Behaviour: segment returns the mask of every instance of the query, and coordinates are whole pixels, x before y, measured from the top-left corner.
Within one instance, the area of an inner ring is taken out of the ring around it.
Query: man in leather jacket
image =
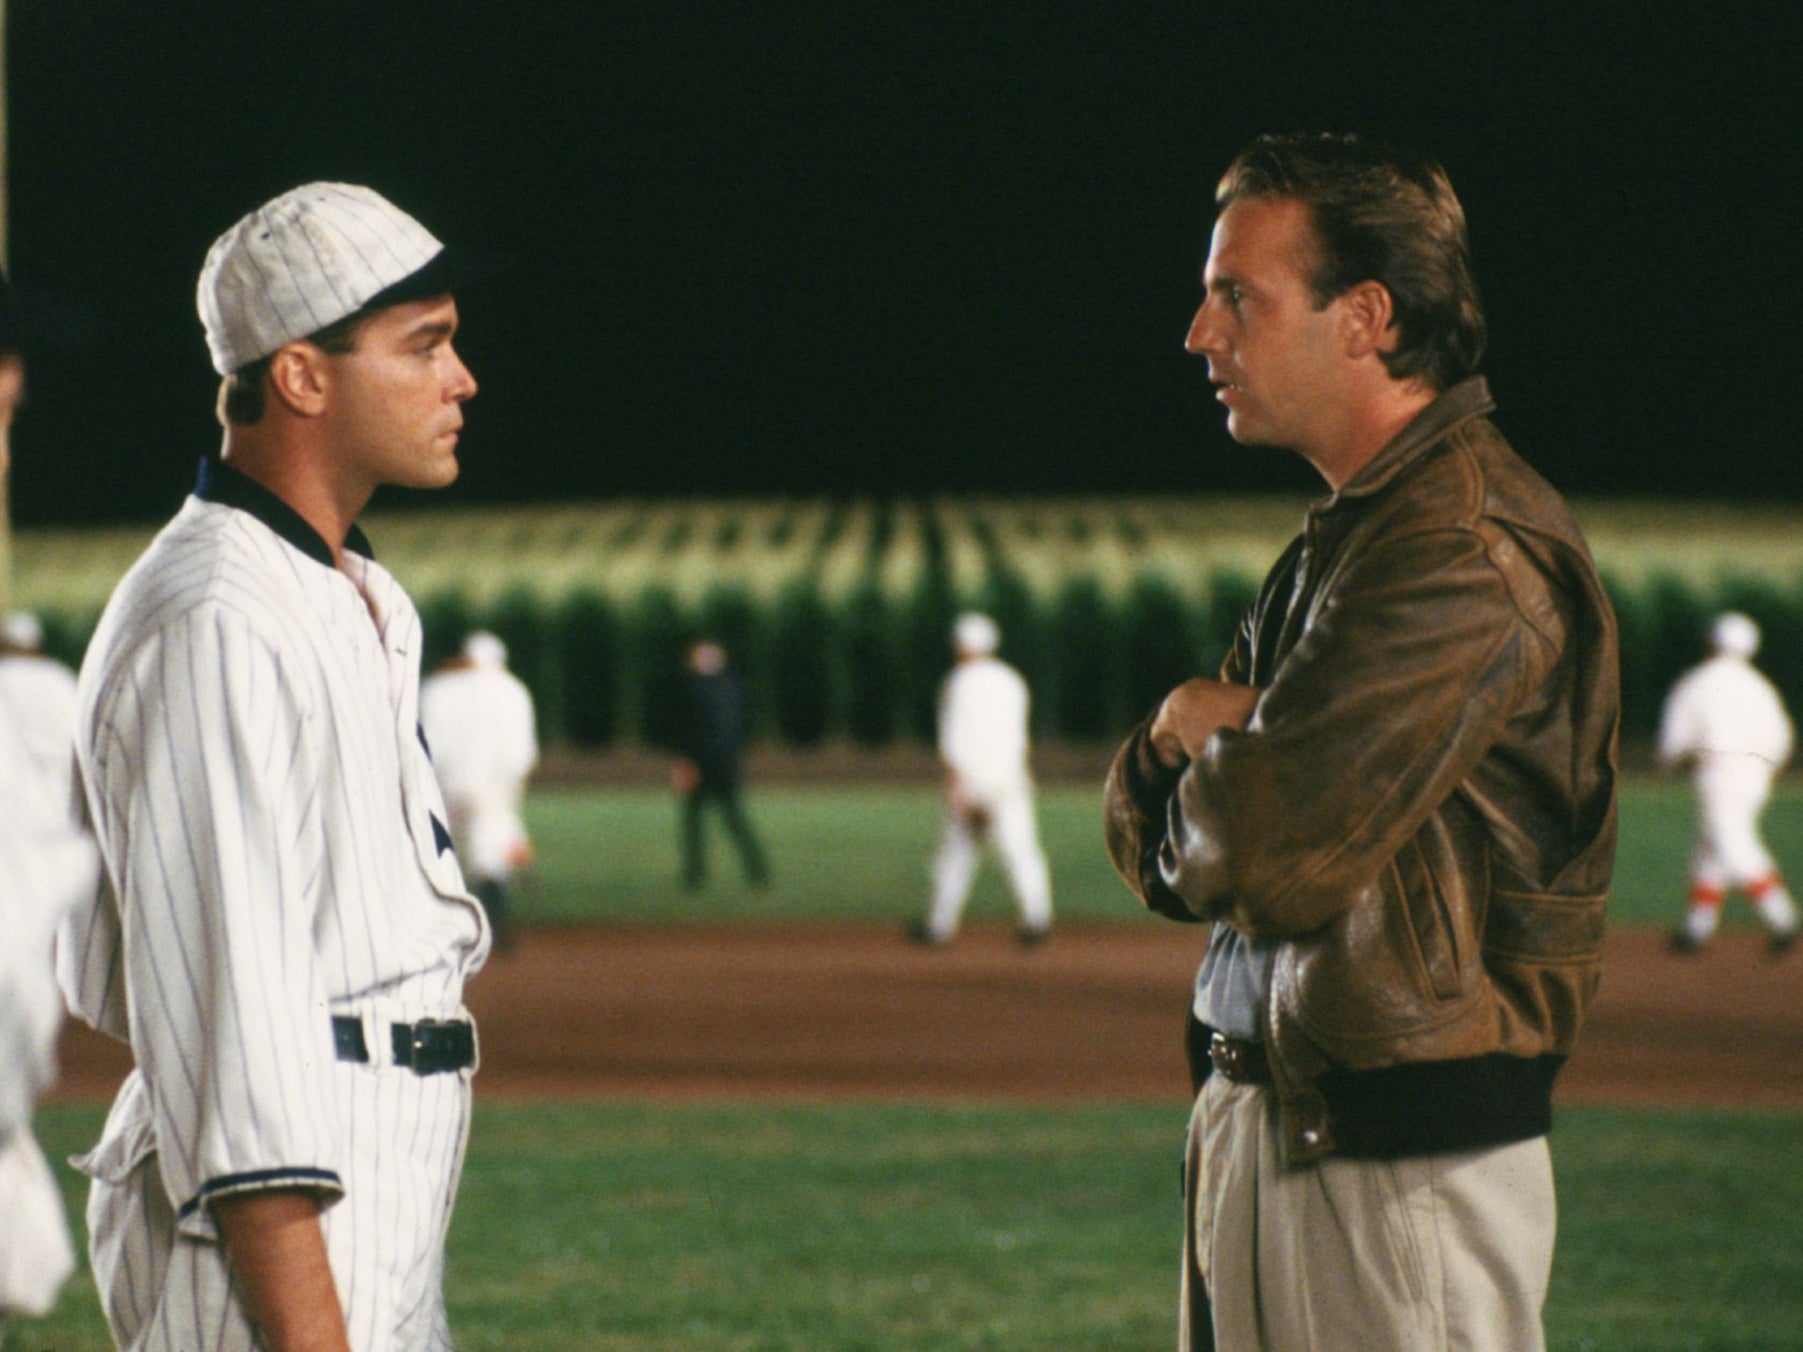
[[[1440,166],[1347,137],[1292,136],[1255,141],[1227,171],[1188,351],[1205,358],[1235,441],[1300,453],[1329,484],[1247,614],[1218,680],[1195,679],[1174,690],[1119,751],[1106,788],[1106,839],[1116,867],[1149,907],[1179,920],[1214,922],[1195,991],[1190,1040],[1197,1097],[1186,1150],[1183,1339],[1188,1348],[1538,1349],[1555,1229],[1547,1140],[1552,1086],[1599,982],[1604,903],[1614,859],[1618,690],[1615,622],[1570,510],[1486,418],[1493,405],[1477,367],[1486,340],[1461,209]]]

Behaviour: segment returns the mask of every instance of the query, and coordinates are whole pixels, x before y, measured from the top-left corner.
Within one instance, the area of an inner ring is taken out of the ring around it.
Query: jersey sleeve
[[[213,1233],[209,1205],[216,1197],[249,1190],[303,1187],[332,1200],[341,1193],[330,1016],[315,939],[324,854],[304,668],[249,617],[219,606],[204,606],[161,628],[135,651],[100,705],[93,760],[103,836],[111,842],[134,1055],[148,1086],[161,1174],[184,1233],[206,1238]]]
[[[540,750],[537,739],[535,709],[528,687],[516,678],[509,676],[506,687],[510,730],[509,745],[509,771],[516,780],[524,780],[538,764]]]
[[[1698,681],[1694,672],[1680,679],[1667,696],[1662,708],[1657,743],[1657,758],[1662,765],[1671,766],[1699,749],[1698,713]]]
[[[1771,763],[1775,770],[1781,770],[1788,764],[1794,749],[1794,729],[1777,688],[1763,676],[1758,676],[1757,716],[1760,726],[1761,751]]]

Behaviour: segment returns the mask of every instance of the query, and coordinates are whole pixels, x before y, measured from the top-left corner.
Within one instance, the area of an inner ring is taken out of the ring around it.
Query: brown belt
[[[1235,1083],[1257,1085],[1271,1085],[1273,1081],[1269,1060],[1261,1043],[1230,1037],[1219,1032],[1211,1032],[1208,1045],[1208,1056],[1214,1072]]]

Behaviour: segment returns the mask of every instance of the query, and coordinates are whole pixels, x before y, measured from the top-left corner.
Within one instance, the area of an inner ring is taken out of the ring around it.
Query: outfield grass
[[[938,834],[938,797],[931,786],[755,786],[747,795],[749,810],[774,860],[775,884],[761,893],[745,886],[723,832],[712,833],[713,886],[690,894],[679,887],[675,799],[652,789],[559,790],[536,793],[526,807],[529,826],[538,844],[540,863],[521,900],[521,918],[556,923],[624,922],[699,923],[730,919],[860,919],[896,923],[925,905],[926,868]],[[1621,800],[1621,845],[1610,917],[1615,924],[1671,924],[1683,910],[1693,807],[1689,790],[1681,780],[1629,781]],[[1152,923],[1112,870],[1101,845],[1100,786],[1059,784],[1042,787],[1039,800],[1042,837],[1051,862],[1056,909],[1065,918]],[[1766,819],[1767,838],[1778,857],[1803,871],[1803,784],[1788,781],[1775,797]],[[981,872],[969,906],[972,918],[1012,916],[1011,902],[993,861]],[[1729,907],[1728,924],[1751,924],[1744,904]]]
[[[1164,1350],[1174,1342],[1178,1213],[1175,1170],[1184,1112],[1178,1104],[1053,1109],[992,1106],[652,1106],[648,1105],[481,1105],[452,1233],[448,1295],[459,1348],[484,1352],[828,1350],[1061,1349]],[[1588,1352],[1752,1352],[1796,1347],[1803,1324],[1803,1255],[1794,1239],[1803,1204],[1803,1114],[1566,1108],[1552,1137],[1560,1192],[1560,1235],[1547,1317],[1550,1347]],[[0,1343],[7,1352],[96,1352],[109,1346],[85,1270],[49,1319],[16,1325]],[[99,1108],[61,1107],[42,1113],[40,1129],[54,1158],[89,1144],[101,1123]],[[77,1217],[79,1179],[61,1170]]]
[[[1173,1342],[1177,1219],[1174,1176],[1184,1109],[1173,1104],[1066,1107],[600,1105],[481,1105],[452,1237],[450,1299],[460,1349],[494,1350],[1009,1349],[1164,1349]],[[1566,1109],[1553,1136],[1562,1220],[1547,1326],[1552,1347],[1586,1352],[1789,1349],[1803,1341],[1803,1249],[1795,1240],[1803,1203],[1803,1113]],[[776,864],[776,885],[762,892],[746,888],[725,856],[714,888],[689,894],[676,887],[675,807],[666,794],[637,790],[540,792],[528,807],[542,861],[523,904],[527,920],[703,923],[717,919],[897,920],[921,906],[938,811],[931,787],[767,787],[750,799]],[[1616,923],[1670,923],[1681,904],[1692,806],[1681,783],[1632,782],[1622,802],[1622,844],[1612,916]],[[1048,786],[1040,815],[1063,916],[1148,924],[1102,855],[1096,787]],[[84,1352],[109,1346],[85,1271],[49,1320],[17,1323],[0,1340],[3,1352]],[[39,1124],[53,1160],[92,1144],[103,1114],[97,1106],[46,1109]],[[1768,817],[1768,836],[1781,858],[1803,859],[1803,789],[1787,784]],[[1008,915],[1009,901],[991,866],[972,900],[972,914]],[[79,1225],[81,1180],[59,1168]]]
[[[563,790],[533,794],[525,811],[540,859],[520,902],[521,917],[557,922],[623,921],[700,923],[746,919],[899,921],[925,908],[929,860],[937,844],[940,799],[932,786],[855,785],[754,787],[746,795],[747,810],[771,856],[774,883],[761,892],[746,885],[726,834],[710,821],[711,886],[686,893],[678,883],[677,799],[655,789]],[[1052,865],[1055,905],[1068,917],[1135,919],[1140,910],[1109,865],[1101,844],[1100,787],[1055,786],[1040,794],[1040,826]],[[994,863],[981,870],[971,900],[970,915],[1012,915],[1012,905]]]

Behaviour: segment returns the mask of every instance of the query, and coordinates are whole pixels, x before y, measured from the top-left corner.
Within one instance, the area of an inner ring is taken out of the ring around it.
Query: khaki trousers
[[[1185,1352],[1535,1352],[1544,1348],[1541,1314],[1550,1276],[1556,1216],[1550,1156],[1544,1137],[1500,1147],[1393,1161],[1329,1159],[1295,1168],[1286,1164],[1275,1093],[1264,1087],[1235,1084],[1216,1074],[1203,1085],[1190,1120],[1184,1179],[1186,1226],[1179,1348]]]

